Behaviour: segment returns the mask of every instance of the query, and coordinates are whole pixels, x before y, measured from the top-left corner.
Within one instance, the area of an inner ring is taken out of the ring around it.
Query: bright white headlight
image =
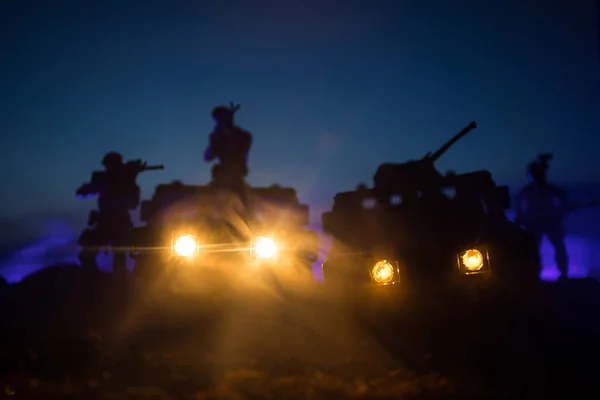
[[[270,258],[274,256],[277,251],[277,247],[273,239],[266,237],[261,237],[255,242],[254,247],[254,252],[258,258]]]
[[[470,249],[465,252],[462,256],[462,261],[465,268],[470,272],[475,272],[481,270],[484,264],[484,258],[482,253],[478,250],[474,249]]]
[[[389,262],[385,260],[378,261],[372,268],[371,274],[376,283],[380,284],[384,284],[389,283],[393,281],[395,277],[395,273],[393,265]]]
[[[197,245],[196,241],[192,236],[188,235],[182,235],[177,238],[174,244],[174,249],[177,254],[184,257],[188,257],[193,255],[197,249]]]

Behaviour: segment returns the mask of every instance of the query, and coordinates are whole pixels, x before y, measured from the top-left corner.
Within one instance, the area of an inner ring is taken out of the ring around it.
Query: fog
[[[0,273],[8,282],[18,282],[24,277],[40,269],[53,264],[68,262],[76,262],[77,250],[77,237],[85,224],[86,213],[79,212],[62,218],[56,217],[43,218],[35,217],[1,221]],[[567,245],[570,261],[570,277],[600,276],[600,207],[596,208],[578,210],[569,215],[565,222],[567,233]],[[313,265],[313,273],[316,279],[322,280],[321,265],[331,245],[331,238],[322,234],[320,223],[320,215],[332,206],[323,204],[311,207],[311,228],[320,233],[319,261]],[[600,198],[600,185],[588,184],[568,187],[571,199],[576,202],[586,202]],[[542,258],[544,267],[541,277],[546,280],[555,280],[558,274],[554,260],[553,249],[545,239],[542,248]],[[110,271],[111,255],[101,255],[99,257],[99,266],[106,271]],[[134,221],[139,224],[136,213],[133,213]],[[511,187],[511,193],[515,193],[518,187]],[[508,217],[513,218],[513,211],[508,211]],[[93,202],[89,202],[89,207],[93,207]]]

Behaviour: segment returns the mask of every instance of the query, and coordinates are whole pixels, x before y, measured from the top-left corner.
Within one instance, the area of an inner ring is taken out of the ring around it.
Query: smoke
[[[8,282],[18,282],[26,276],[50,265],[61,263],[76,263],[78,249],[77,238],[82,228],[80,218],[56,218],[41,220],[30,220],[17,221],[7,220],[2,221],[2,245],[4,249],[4,258],[0,260],[0,273]],[[566,242],[570,260],[570,273],[571,277],[600,276],[600,226],[593,221],[600,221],[600,208],[577,210],[564,221],[568,234]],[[332,242],[331,238],[323,234],[320,224],[320,216],[322,212],[328,211],[331,207],[317,206],[311,207],[311,224],[309,228],[319,233],[319,259],[313,266],[313,275],[318,280],[322,280],[321,264],[325,259]],[[546,280],[555,280],[558,274],[554,260],[554,252],[545,238],[541,250],[544,269],[541,276]],[[110,272],[112,255],[99,255],[98,262],[102,270]],[[590,200],[590,194],[584,196],[572,195],[572,197]],[[512,219],[512,212],[507,214]]]
[[[0,267],[0,271],[8,282],[18,282],[26,276],[35,272],[46,266],[58,263],[71,263],[76,261],[76,253],[77,251],[75,230],[65,221],[52,219],[43,221],[41,229],[35,229],[38,233],[37,237],[30,239],[27,244],[11,251]],[[4,231],[5,236],[8,233]]]

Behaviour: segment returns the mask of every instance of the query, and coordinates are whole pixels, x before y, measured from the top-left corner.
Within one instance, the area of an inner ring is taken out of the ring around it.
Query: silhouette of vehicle
[[[312,272],[312,264],[317,260],[318,240],[316,233],[304,228],[308,223],[309,207],[300,203],[294,189],[275,185],[268,187],[248,187],[251,209],[246,213],[239,213],[237,208],[241,205],[238,198],[217,189],[211,185],[186,185],[176,181],[170,184],[158,185],[151,200],[143,201],[141,205],[141,219],[146,225],[132,228],[130,256],[134,259],[134,273],[139,276],[160,272],[175,273],[180,269],[198,268],[198,274],[207,269],[218,269],[217,273],[236,274],[240,268],[274,266],[280,269],[308,271]]]
[[[511,207],[508,187],[496,185],[489,171],[484,170],[460,174],[450,172],[443,176],[433,165],[454,143],[477,126],[472,122],[436,152],[427,154],[423,159],[397,164],[381,164],[375,175],[373,188],[360,187],[356,190],[335,194],[333,210],[322,215],[324,233],[333,236],[332,248],[322,266],[325,284],[340,285],[358,290],[365,288],[368,292],[404,294],[438,292],[467,285],[488,287],[489,280],[511,284],[515,282],[530,283],[539,281],[540,266],[535,243],[532,237],[506,217],[505,211]]]

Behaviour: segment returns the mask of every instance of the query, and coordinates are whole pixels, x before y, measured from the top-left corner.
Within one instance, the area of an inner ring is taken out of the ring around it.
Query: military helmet
[[[108,153],[104,156],[102,160],[102,164],[104,167],[108,167],[109,165],[122,164],[123,162],[123,158],[121,154],[113,151]]]
[[[530,163],[527,167],[527,175],[529,179],[538,182],[545,181],[546,177],[548,166],[536,160],[536,161]]]
[[[535,176],[540,176],[545,175],[549,167],[549,162],[553,157],[553,153],[542,153],[537,156],[537,159],[530,163],[527,167],[527,174]]]
[[[211,114],[213,118],[219,115],[224,114],[232,114],[232,110],[228,107],[224,106],[217,106],[212,110],[212,114]]]
[[[546,170],[545,166],[543,165],[538,161],[534,161],[534,162],[529,163],[527,167],[527,173],[537,173],[542,172]]]

